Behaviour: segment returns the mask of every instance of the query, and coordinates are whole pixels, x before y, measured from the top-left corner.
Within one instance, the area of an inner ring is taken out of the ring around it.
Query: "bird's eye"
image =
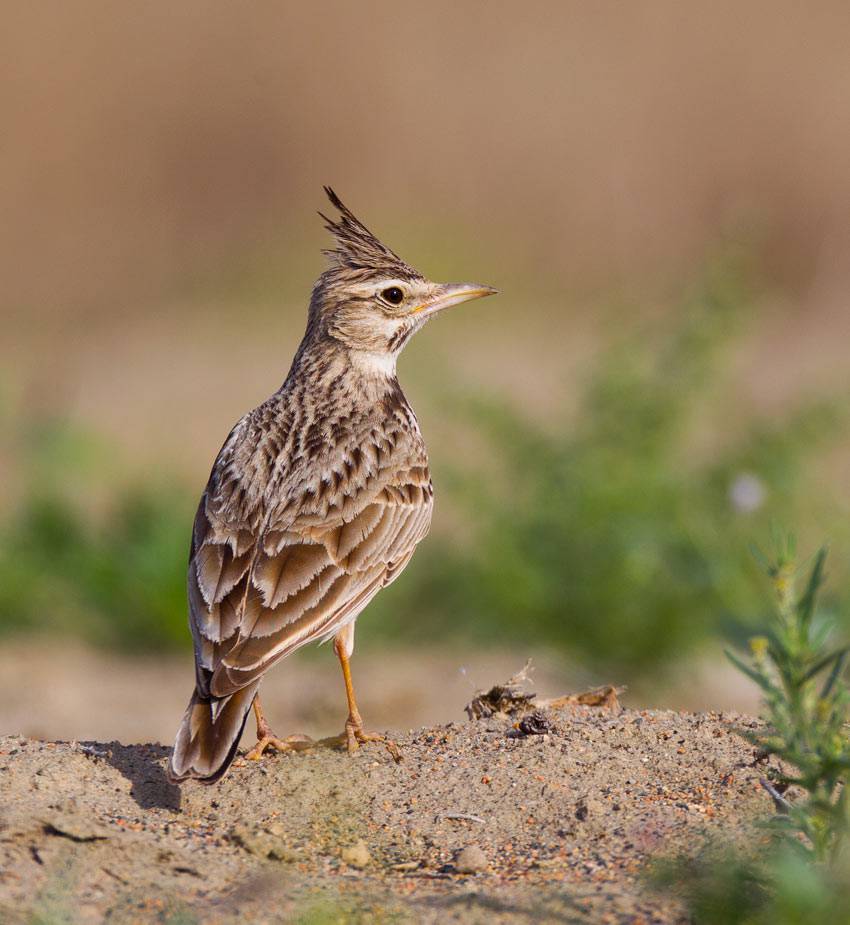
[[[383,299],[393,305],[398,305],[403,301],[404,295],[403,291],[399,287],[393,286],[383,290],[381,294]]]

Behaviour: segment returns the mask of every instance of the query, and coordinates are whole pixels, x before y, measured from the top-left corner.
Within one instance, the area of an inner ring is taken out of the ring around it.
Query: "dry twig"
[[[437,815],[437,820],[441,819],[454,820],[466,820],[483,824],[486,823],[484,819],[476,815],[465,813],[441,813]]]
[[[520,671],[502,684],[496,684],[485,692],[480,692],[466,705],[465,710],[470,719],[478,720],[499,713],[510,715],[523,715],[539,709],[561,709],[568,706],[580,706],[601,707],[617,712],[621,709],[618,697],[627,688],[606,685],[575,694],[568,694],[553,698],[538,699],[535,693],[528,691],[532,666],[530,658]]]

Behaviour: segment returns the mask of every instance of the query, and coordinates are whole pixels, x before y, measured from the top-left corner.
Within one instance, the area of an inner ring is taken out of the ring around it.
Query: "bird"
[[[216,457],[193,523],[188,572],[189,624],[194,645],[195,687],[179,728],[167,771],[173,784],[192,779],[209,785],[219,780],[233,763],[250,711],[256,716],[257,744],[246,757],[259,760],[267,750],[298,751],[318,744],[304,736],[277,737],[264,715],[258,693],[262,678],[273,665],[308,643],[331,641],[342,670],[348,712],[343,734],[319,742],[344,747],[353,755],[364,742],[387,740],[365,730],[356,701],[350,668],[356,619],[377,593],[399,577],[430,528],[434,495],[427,452],[417,419],[396,377],[398,356],[414,334],[433,316],[452,306],[497,293],[490,285],[432,282],[381,242],[327,186],[323,188],[336,214],[320,216],[334,243],[323,252],[328,263],[312,289],[305,331],[285,381],[273,395],[237,421]]]

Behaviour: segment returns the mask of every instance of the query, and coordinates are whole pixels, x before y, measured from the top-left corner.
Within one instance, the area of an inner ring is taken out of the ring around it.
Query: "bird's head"
[[[435,283],[425,278],[382,243],[359,221],[330,188],[325,187],[326,195],[341,215],[335,220],[319,213],[335,238],[335,246],[325,251],[330,263],[314,287],[310,308],[310,327],[321,335],[333,338],[357,354],[370,358],[377,368],[394,368],[395,359],[410,338],[429,318],[446,308],[474,299],[494,294],[496,290],[488,286],[466,283]]]

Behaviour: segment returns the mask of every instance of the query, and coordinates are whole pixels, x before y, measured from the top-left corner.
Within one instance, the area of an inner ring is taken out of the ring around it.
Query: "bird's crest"
[[[331,203],[340,213],[339,220],[333,220],[321,212],[318,213],[325,223],[325,227],[333,234],[336,240],[336,246],[323,251],[330,261],[331,269],[346,270],[370,274],[376,273],[404,278],[419,278],[419,274],[380,240],[355,216],[330,187],[325,186],[324,190]]]

